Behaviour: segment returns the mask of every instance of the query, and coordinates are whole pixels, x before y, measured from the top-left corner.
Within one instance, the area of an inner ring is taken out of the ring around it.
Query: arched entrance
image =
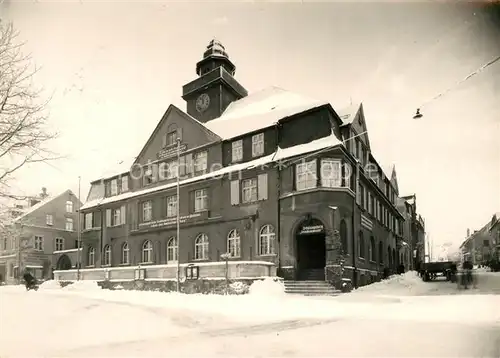
[[[58,260],[56,265],[56,269],[59,270],[68,270],[72,268],[72,264],[70,259],[67,255],[63,254]]]
[[[297,280],[325,280],[324,271],[326,263],[326,253],[325,228],[323,224],[320,220],[312,218],[308,218],[299,224],[295,232],[297,269]]]

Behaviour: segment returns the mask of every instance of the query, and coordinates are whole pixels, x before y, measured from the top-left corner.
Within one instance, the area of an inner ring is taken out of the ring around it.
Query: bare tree
[[[56,133],[52,133],[48,127],[47,101],[42,99],[41,90],[35,88],[33,81],[33,76],[38,70],[32,66],[31,58],[22,53],[23,43],[17,41],[18,33],[11,24],[0,21],[0,197],[8,197],[18,199],[22,197],[13,194],[8,182],[14,178],[13,174],[24,166],[31,163],[42,162],[58,159],[56,155],[47,148],[47,143],[56,137]]]

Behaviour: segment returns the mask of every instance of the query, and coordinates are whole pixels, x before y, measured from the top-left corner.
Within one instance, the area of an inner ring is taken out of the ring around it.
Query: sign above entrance
[[[322,225],[313,225],[311,226],[304,226],[299,230],[298,235],[302,235],[319,234],[324,233],[324,226]]]

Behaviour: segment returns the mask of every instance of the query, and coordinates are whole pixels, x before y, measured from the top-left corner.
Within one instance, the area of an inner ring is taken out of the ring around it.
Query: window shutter
[[[112,226],[111,224],[111,220],[112,216],[111,209],[106,209],[106,225],[107,227],[111,227]]]
[[[191,154],[187,154],[185,157],[185,162],[186,168],[185,173],[188,174],[192,172],[193,161],[192,160],[192,152]]]
[[[162,148],[166,147],[167,143],[167,134],[164,134],[162,137]]]
[[[183,135],[183,130],[182,128],[178,128],[177,131],[178,138],[182,141]]]
[[[121,208],[120,212],[121,216],[121,222],[119,223],[124,224],[126,223],[126,205],[123,205]]]
[[[189,192],[189,213],[194,213],[195,211],[195,192],[194,190]]]
[[[231,182],[231,205],[238,205],[239,203],[239,194],[240,188],[239,190],[240,185],[239,184],[239,180],[234,180],[232,181]]]
[[[258,200],[267,200],[268,198],[268,186],[267,173],[262,174],[258,175]]]

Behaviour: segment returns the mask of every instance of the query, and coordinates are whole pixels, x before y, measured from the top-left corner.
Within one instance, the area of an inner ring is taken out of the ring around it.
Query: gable
[[[181,152],[214,142],[219,141],[221,138],[209,130],[202,124],[173,105],[170,105],[164,115],[137,157],[134,163],[142,165],[160,159],[164,159],[175,155],[177,146],[176,141],[170,142],[166,138],[171,134],[170,138],[175,138],[177,132],[181,140]]]
[[[396,171],[394,166],[393,168],[390,181],[395,190],[398,195],[399,193],[398,183],[397,180],[397,176]]]
[[[73,194],[71,190],[67,190],[55,196],[49,197],[30,208],[22,215],[14,220],[25,225],[38,226],[43,227],[47,226],[46,219],[46,215],[52,215],[53,219],[53,223],[52,227],[63,229],[65,226],[66,217],[73,217],[74,227],[76,227],[76,211],[81,203],[79,203],[77,196]],[[73,211],[70,215],[66,213],[66,202],[70,200],[73,204]]]
[[[368,133],[367,133],[367,128],[364,113],[363,106],[364,105],[360,104],[357,111],[356,111],[351,124],[351,128],[355,130],[358,135],[364,132],[366,132],[362,135],[359,136],[360,140],[364,143],[368,150],[371,150]]]

